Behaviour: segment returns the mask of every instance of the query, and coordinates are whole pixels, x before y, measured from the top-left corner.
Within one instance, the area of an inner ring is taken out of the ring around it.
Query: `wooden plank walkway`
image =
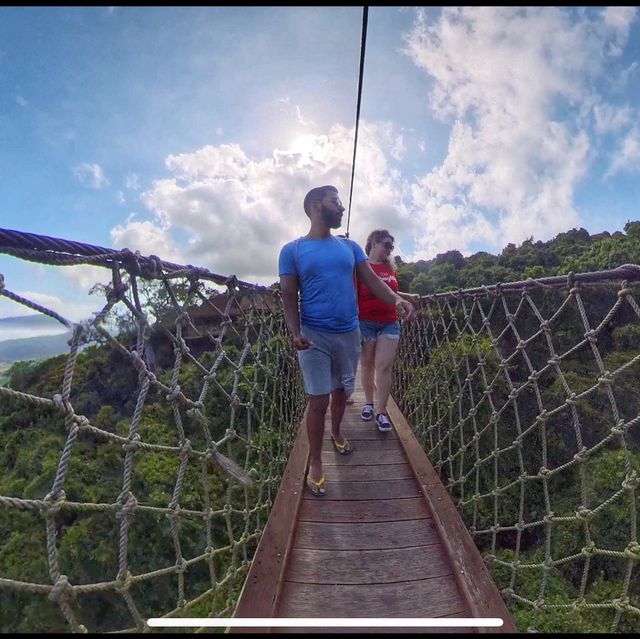
[[[393,400],[388,408],[395,428],[387,433],[380,433],[373,422],[363,422],[359,415],[365,396],[358,384],[353,405],[347,406],[341,432],[354,444],[355,450],[348,456],[338,455],[331,442],[328,410],[322,454],[328,494],[316,498],[303,488],[308,446],[305,427],[300,430],[266,528],[236,610],[235,617],[502,617],[506,623],[500,628],[485,629],[461,628],[394,628],[392,632],[478,632],[516,632],[515,625],[450,498]],[[390,632],[387,628],[274,628],[268,631]]]

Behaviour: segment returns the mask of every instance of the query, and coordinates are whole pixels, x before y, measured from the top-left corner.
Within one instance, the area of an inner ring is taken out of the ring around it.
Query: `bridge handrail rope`
[[[533,609],[542,623],[544,613],[562,609],[579,616],[597,610],[599,631],[638,631],[640,627],[640,549],[637,526],[640,473],[640,405],[637,389],[640,355],[639,265],[627,264],[613,270],[512,282],[423,296],[419,321],[404,327],[394,379],[394,396],[464,518],[512,609]],[[558,583],[566,584],[565,592],[558,594]],[[575,616],[563,630],[573,630]]]

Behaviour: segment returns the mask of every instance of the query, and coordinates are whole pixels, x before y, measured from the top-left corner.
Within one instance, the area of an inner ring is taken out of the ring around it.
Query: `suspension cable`
[[[345,236],[349,238],[349,229],[351,213],[352,197],[355,169],[358,134],[362,91],[363,78],[364,68],[365,50],[367,28],[368,12],[368,6],[363,6],[363,12],[361,50],[360,60],[359,79],[355,127],[354,146],[350,187],[347,224]]]

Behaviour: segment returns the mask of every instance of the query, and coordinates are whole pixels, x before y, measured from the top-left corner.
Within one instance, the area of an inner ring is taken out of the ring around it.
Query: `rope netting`
[[[13,384],[0,386],[0,437],[3,447],[3,479],[0,483],[0,626],[5,631],[151,631],[145,621],[151,617],[231,617],[273,503],[305,405],[304,390],[285,325],[279,291],[210,273],[207,269],[179,265],[133,253],[0,229],[0,251],[28,261],[60,266],[86,264],[110,268],[111,283],[98,289],[105,295],[105,306],[90,320],[74,323],[55,311],[12,292],[0,275],[0,295],[22,307],[50,316],[72,331],[67,354],[18,372]],[[19,388],[21,380],[30,380],[29,389]]]
[[[638,490],[640,479],[640,309],[638,305],[640,266],[626,265],[615,270],[523,281],[426,296],[417,322],[405,324],[394,375],[394,396],[457,506],[512,610],[520,610],[519,628],[575,631],[579,620],[590,620],[592,630],[640,632],[640,546],[638,542]]]

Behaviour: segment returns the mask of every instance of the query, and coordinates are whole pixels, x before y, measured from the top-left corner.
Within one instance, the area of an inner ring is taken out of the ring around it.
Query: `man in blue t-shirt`
[[[303,207],[312,224],[308,234],[286,244],[281,250],[279,258],[279,271],[285,319],[296,348],[308,398],[307,425],[309,444],[309,465],[306,482],[309,489],[316,497],[326,494],[326,483],[322,470],[321,451],[326,411],[331,397],[332,442],[338,453],[347,454],[353,451],[353,445],[341,435],[340,428],[347,397],[352,393],[360,352],[360,339],[357,303],[353,273],[380,299],[397,307],[400,317],[409,320],[416,316],[413,306],[389,288],[373,271],[362,248],[354,241],[332,235],[330,230],[340,228],[344,210],[336,188],[331,186],[313,188],[305,197]]]

